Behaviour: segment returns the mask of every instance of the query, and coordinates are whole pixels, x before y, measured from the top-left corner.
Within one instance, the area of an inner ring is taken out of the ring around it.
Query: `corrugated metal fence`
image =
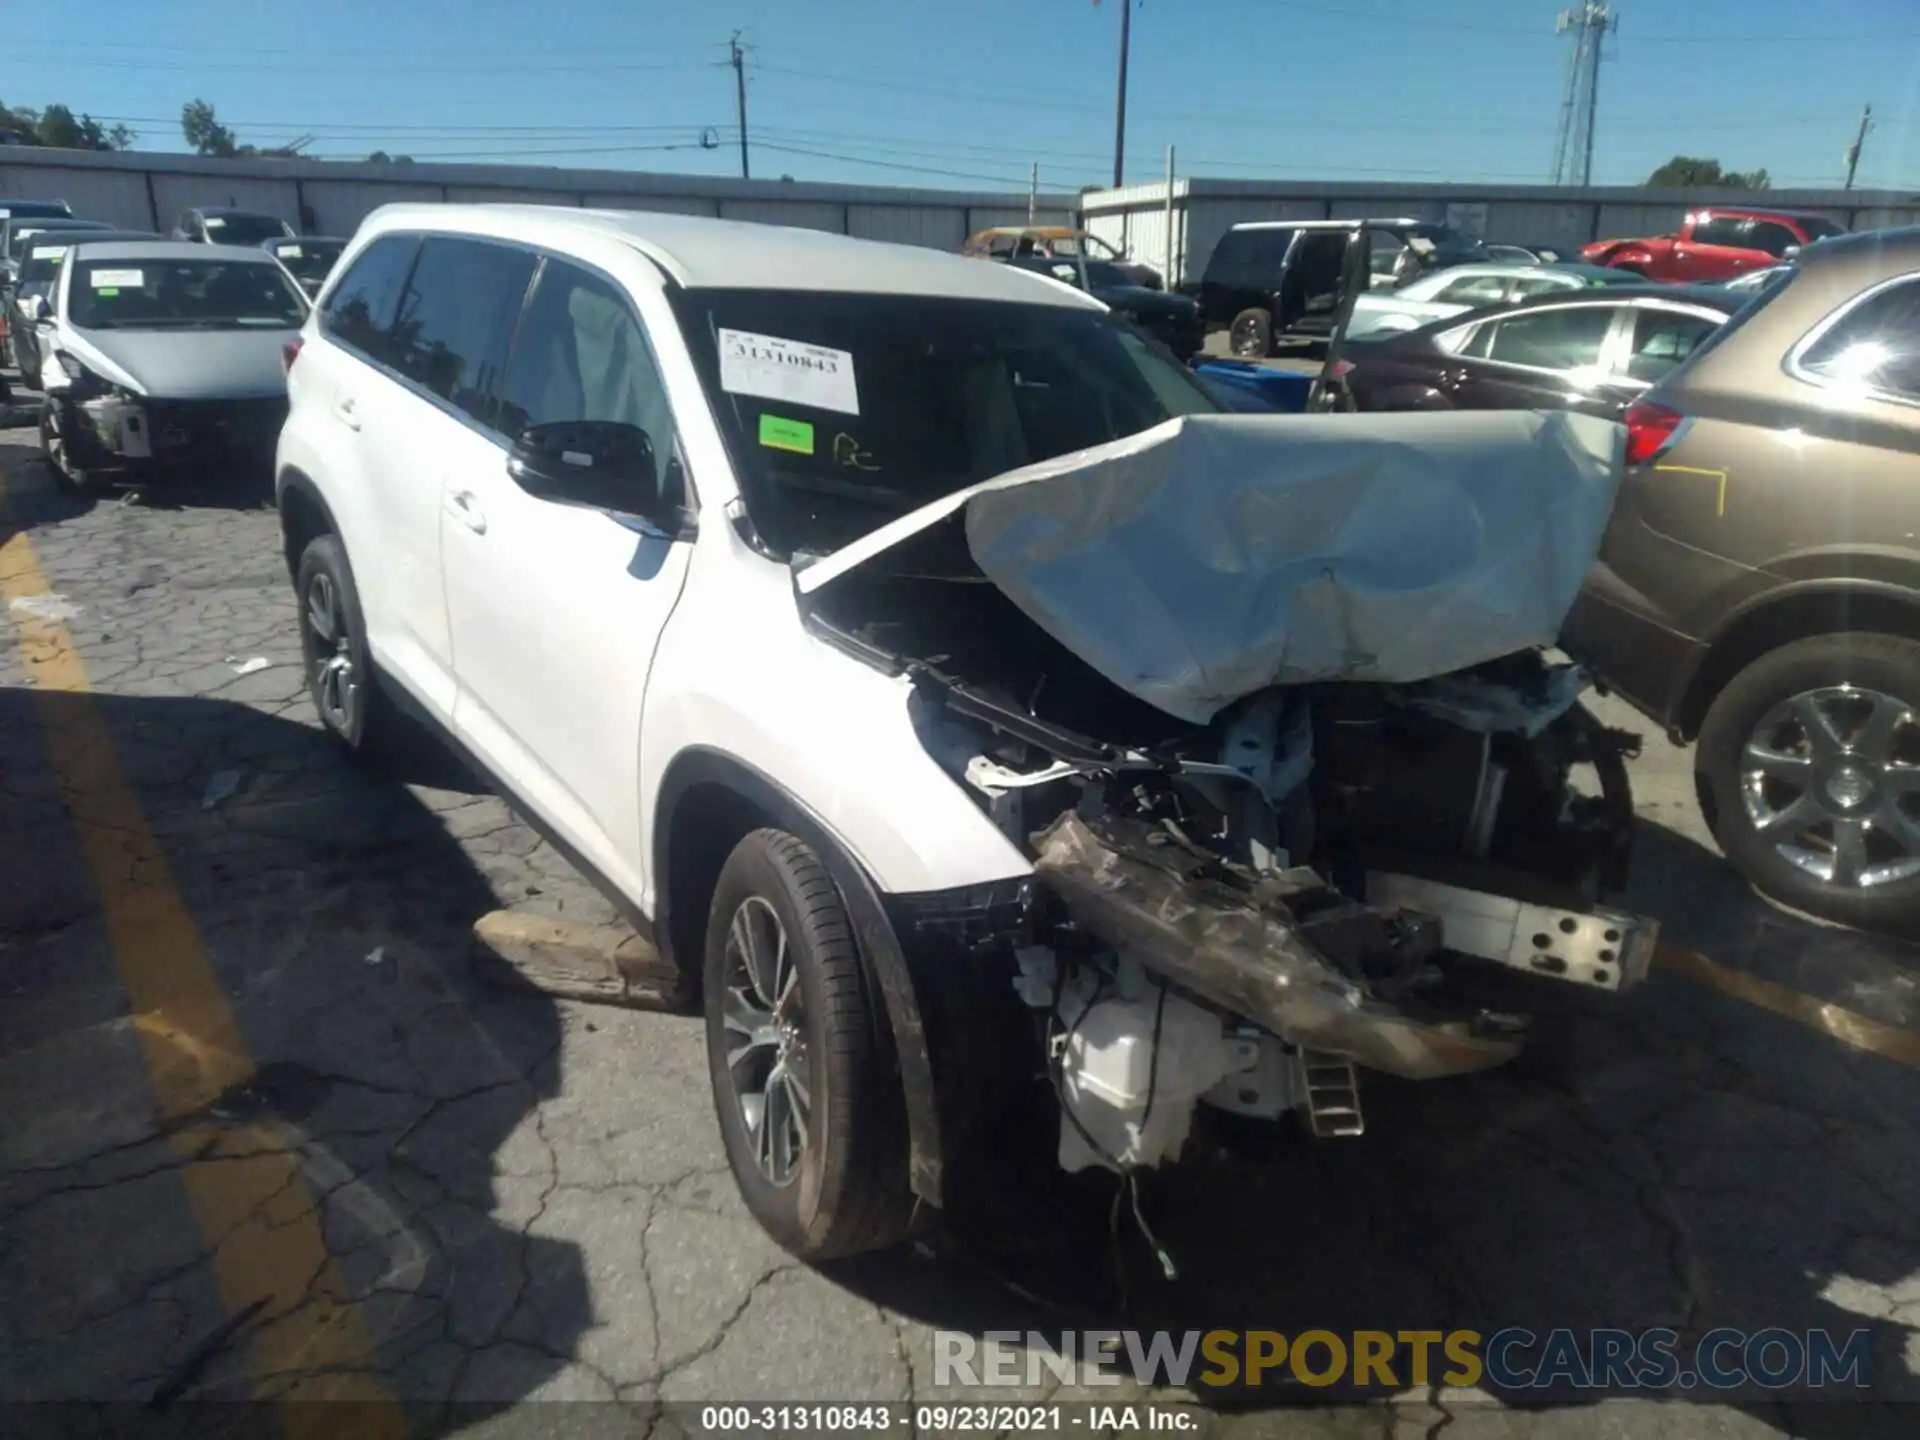
[[[108,154],[0,146],[0,196],[66,199],[77,215],[166,233],[186,209],[198,206],[230,206],[282,216],[307,233],[349,236],[369,211],[392,201],[519,202],[687,213],[815,229],[955,251],[969,233],[989,225],[1023,223],[1028,214],[1026,195],[977,193],[523,166],[349,163],[248,158],[229,160],[138,152]],[[1075,196],[1041,195],[1036,218],[1042,224],[1071,224]]]

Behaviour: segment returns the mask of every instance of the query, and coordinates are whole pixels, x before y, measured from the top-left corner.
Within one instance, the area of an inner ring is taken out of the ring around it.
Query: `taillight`
[[[1627,429],[1626,464],[1635,465],[1651,460],[1671,444],[1679,427],[1686,418],[1682,412],[1647,400],[1633,402],[1626,412],[1624,420]]]
[[[1342,359],[1335,362],[1333,366],[1327,371],[1327,379],[1338,379],[1342,378],[1356,368],[1353,361]]]
[[[284,343],[282,349],[283,371],[290,374],[292,368],[301,350],[304,338],[297,335]]]

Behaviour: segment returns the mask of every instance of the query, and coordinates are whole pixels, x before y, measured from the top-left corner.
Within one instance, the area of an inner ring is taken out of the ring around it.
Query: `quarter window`
[[[1906,278],[1857,303],[1798,357],[1798,369],[1811,375],[1838,384],[1870,387],[1920,401],[1920,276]]]
[[[609,284],[577,266],[549,259],[541,272],[499,385],[499,428],[512,440],[530,425],[581,420],[624,422],[645,431],[652,445],[661,498],[681,504],[679,471],[674,459],[674,427],[667,395],[640,325],[623,296]]]
[[[506,361],[508,347],[536,259],[529,252],[473,240],[434,236],[424,241],[391,332],[392,366],[403,375],[486,425],[495,424],[493,388]]]
[[[386,235],[375,240],[359,254],[335,288],[321,313],[321,326],[330,337],[379,362],[392,365],[391,328],[397,305],[420,245],[418,236]]]
[[[1625,371],[1630,378],[1651,383],[1662,378],[1690,356],[1702,340],[1718,328],[1718,323],[1699,315],[1649,307],[1635,315],[1632,348]]]
[[[1582,306],[1543,310],[1492,324],[1490,340],[1476,337],[1475,352],[1494,360],[1544,370],[1562,371],[1597,365],[1615,312],[1610,307]]]
[[[1581,288],[1579,282],[1556,277],[1534,276],[1520,279],[1515,282],[1514,291],[1515,298],[1522,299],[1549,293],[1562,293],[1566,291]]]

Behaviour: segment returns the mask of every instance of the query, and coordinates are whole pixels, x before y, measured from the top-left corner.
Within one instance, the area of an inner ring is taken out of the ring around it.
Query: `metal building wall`
[[[208,206],[221,206],[275,215],[300,227],[299,195],[293,180],[276,180],[242,175],[156,174],[152,175],[152,189],[161,232],[168,232],[186,209]]]
[[[307,180],[299,183],[304,201],[314,213],[317,233],[339,236],[351,236],[364,218],[385,203],[436,202],[444,199],[443,188],[437,185],[353,180]]]
[[[145,230],[154,227],[144,173],[75,167],[35,167],[0,164],[0,195],[23,198],[65,199],[76,216],[105,220],[130,229]],[[0,157],[8,152],[0,148]]]

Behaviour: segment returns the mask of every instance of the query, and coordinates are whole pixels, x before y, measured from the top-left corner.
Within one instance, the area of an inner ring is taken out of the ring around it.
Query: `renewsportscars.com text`
[[[982,1336],[941,1330],[934,1337],[934,1386],[1036,1386],[1046,1379],[1089,1385],[1136,1383],[1195,1389],[1291,1384],[1393,1389],[1434,1384],[1518,1392],[1566,1387],[1616,1390],[1825,1388],[1863,1390],[1871,1388],[1870,1332],[1717,1329],[1685,1342],[1673,1329],[1556,1329],[1544,1332],[1512,1327],[1489,1332],[1469,1330],[1249,1331],[991,1331]]]

